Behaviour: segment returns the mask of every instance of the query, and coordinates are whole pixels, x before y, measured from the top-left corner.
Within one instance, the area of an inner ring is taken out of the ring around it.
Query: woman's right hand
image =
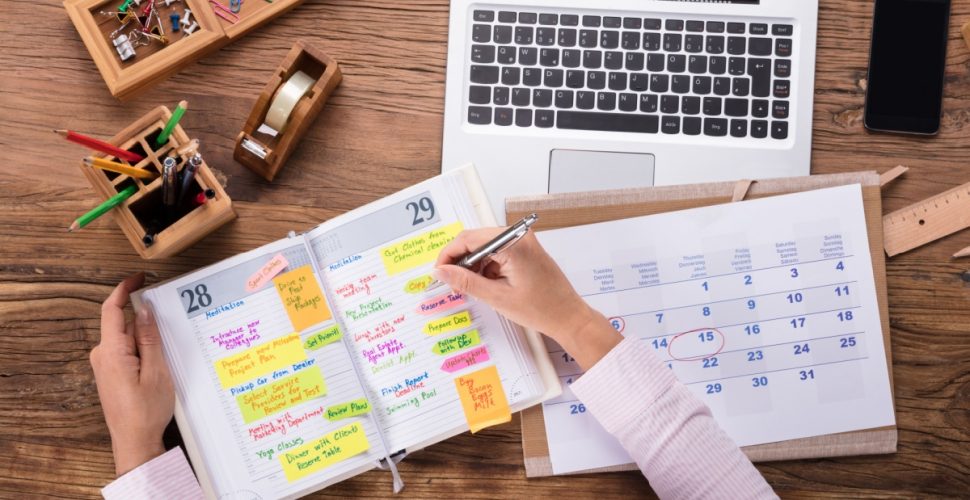
[[[611,327],[603,315],[590,308],[573,288],[559,267],[541,246],[533,233],[529,232],[518,242],[492,257],[480,274],[452,264],[491,240],[506,228],[484,228],[462,232],[441,251],[436,264],[435,277],[451,286],[455,290],[486,302],[501,314],[514,322],[547,335],[555,340],[587,370],[623,338]]]

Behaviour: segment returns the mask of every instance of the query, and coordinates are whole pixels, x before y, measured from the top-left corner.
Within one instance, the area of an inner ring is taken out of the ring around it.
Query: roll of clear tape
[[[282,85],[278,89],[272,101],[264,122],[266,125],[279,132],[283,132],[289,120],[290,115],[299,101],[312,87],[316,80],[301,71],[297,71]]]

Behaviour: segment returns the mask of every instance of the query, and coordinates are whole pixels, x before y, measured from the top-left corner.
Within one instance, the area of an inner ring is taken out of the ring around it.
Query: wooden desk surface
[[[123,105],[111,97],[60,3],[6,0],[0,2],[0,142],[4,172],[0,179],[0,436],[0,498],[47,494],[59,497],[93,497],[114,477],[111,449],[87,355],[99,338],[100,303],[120,279],[144,269],[152,284],[277,239],[292,229],[301,230],[436,174],[439,168],[448,5],[447,0],[312,1],[188,68],[135,101]],[[865,496],[966,495],[970,482],[970,260],[951,261],[950,254],[970,244],[970,232],[965,231],[887,262],[899,447],[895,455],[769,463],[758,466],[781,496]],[[76,234],[64,233],[71,220],[98,201],[76,165],[86,152],[49,132],[53,128],[68,128],[107,138],[157,104],[175,105],[182,98],[191,103],[182,127],[202,142],[207,161],[225,175],[239,218],[178,257],[159,262],[142,262],[108,217]],[[887,212],[970,180],[970,52],[959,36],[959,26],[970,20],[970,0],[953,1],[942,133],[929,139],[867,134],[861,123],[872,2],[821,0],[814,129],[813,174],[909,165],[912,171],[884,192]],[[466,434],[409,457],[401,468],[407,486],[402,497],[613,497],[650,494],[647,482],[636,472],[527,480],[523,470],[518,417],[511,422],[473,436]],[[341,62],[345,80],[275,182],[269,185],[232,160],[233,141],[270,73],[297,38],[312,42]],[[327,489],[323,495],[387,496],[392,491],[388,474],[372,472]]]

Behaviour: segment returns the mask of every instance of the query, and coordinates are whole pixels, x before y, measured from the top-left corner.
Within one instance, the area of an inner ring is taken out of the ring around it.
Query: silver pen
[[[487,259],[501,252],[510,247],[522,238],[528,232],[530,227],[536,223],[538,219],[538,214],[532,213],[514,224],[493,239],[476,250],[464,256],[456,265],[471,270]],[[436,288],[444,284],[436,279],[426,287],[425,292]]]

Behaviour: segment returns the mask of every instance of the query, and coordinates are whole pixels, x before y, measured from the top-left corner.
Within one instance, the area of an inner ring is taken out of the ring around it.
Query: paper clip
[[[212,5],[217,8],[213,12],[220,17],[225,20],[231,23],[238,21],[239,17],[227,7],[216,0],[209,0]]]
[[[238,13],[241,9],[242,0],[229,0],[230,8],[233,13]]]

